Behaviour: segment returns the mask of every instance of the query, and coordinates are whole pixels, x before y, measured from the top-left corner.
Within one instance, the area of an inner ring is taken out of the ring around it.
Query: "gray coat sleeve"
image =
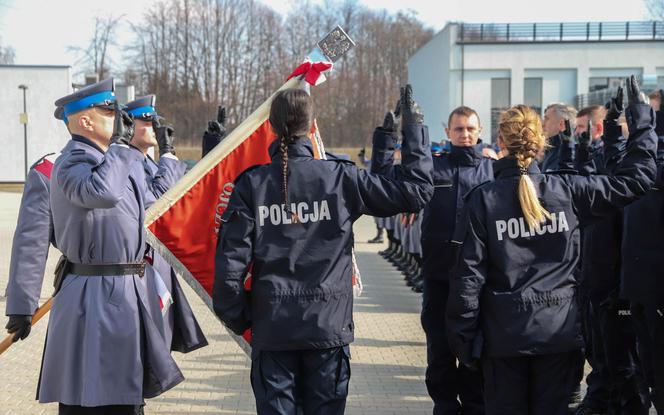
[[[148,177],[148,190],[158,199],[184,175],[186,170],[186,165],[182,162],[174,158],[166,157],[161,156],[157,165],[158,169],[156,173],[153,177]]]
[[[91,154],[81,151],[74,151],[62,156],[63,160],[55,170],[55,175],[54,179],[65,195],[72,203],[85,208],[109,208],[114,206],[123,198],[130,174],[135,163],[141,163],[144,156],[138,150],[120,145],[111,145],[109,149],[105,154],[101,163]]]
[[[38,171],[31,169],[28,174],[21,202],[17,224],[12,246],[9,280],[7,287],[7,296],[6,315],[33,315],[38,306],[51,237],[53,233],[49,198],[50,194],[49,179]]]

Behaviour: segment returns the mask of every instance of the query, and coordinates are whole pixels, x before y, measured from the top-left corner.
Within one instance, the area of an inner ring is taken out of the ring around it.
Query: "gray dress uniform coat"
[[[42,158],[30,168],[25,184],[12,246],[9,279],[6,292],[7,298],[6,315],[33,315],[38,306],[50,243],[54,242],[49,195],[50,180],[53,164],[58,154],[50,154]]]
[[[164,258],[152,249],[149,255],[152,261],[152,266],[148,268],[148,272],[154,272],[161,278],[172,297],[173,303],[163,315],[163,321],[162,331],[167,344],[172,351],[187,353],[207,345],[208,343],[185,296],[174,271]],[[186,170],[186,165],[175,158],[161,157],[158,163],[146,156],[143,165],[147,180],[147,185],[150,190],[146,194],[146,208],[148,208],[184,175]],[[153,314],[158,315],[162,313],[158,301],[153,304]]]
[[[153,316],[150,310],[147,278],[137,275],[101,276],[84,276],[68,274],[55,298],[49,323],[38,393],[39,402],[59,402],[70,405],[91,406],[114,405],[140,405],[144,398],[154,397],[178,384],[183,378],[156,323],[162,316]],[[56,242],[61,251],[73,263],[91,264],[136,263],[142,261],[145,253],[145,238],[143,225],[147,182],[144,170],[140,167],[144,157],[138,150],[113,144],[105,154],[90,141],[74,135],[56,162],[52,175],[51,206]]]

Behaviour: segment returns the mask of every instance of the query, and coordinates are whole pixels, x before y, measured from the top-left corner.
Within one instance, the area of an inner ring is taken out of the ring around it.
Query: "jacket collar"
[[[450,155],[450,159],[454,161],[460,165],[476,165],[483,156],[482,151],[483,148],[481,143],[475,144],[477,145],[467,147],[463,147],[451,145]]]
[[[313,158],[314,154],[312,145],[310,140],[306,137],[298,137],[293,144],[288,145],[288,153],[289,159],[294,158]],[[269,146],[269,153],[273,161],[277,160],[281,160],[281,154],[279,150],[279,139],[275,139]]]
[[[92,147],[98,151],[103,154],[105,153],[98,145],[91,140],[85,137],[79,135],[73,134],[72,136],[72,140]]]
[[[517,164],[517,160],[512,156],[507,156],[494,162],[493,166],[494,176],[498,178],[516,176],[520,175],[520,170]],[[537,162],[533,160],[527,170],[529,175],[534,174],[539,174],[540,172]]]

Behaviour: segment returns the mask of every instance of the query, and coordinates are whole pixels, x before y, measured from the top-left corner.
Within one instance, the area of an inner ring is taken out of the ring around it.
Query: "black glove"
[[[160,156],[168,153],[175,154],[175,150],[173,145],[174,137],[174,130],[173,126],[164,123],[162,118],[158,118],[153,124],[159,149]]]
[[[647,104],[645,94],[641,92],[637,81],[634,75],[631,75],[627,80],[627,86],[626,84],[627,92],[627,97],[628,105]]]
[[[6,326],[8,333],[15,333],[13,338],[13,342],[27,338],[31,330],[32,315],[9,315],[9,320]]]
[[[565,119],[564,122],[565,127],[564,131],[560,132],[559,134],[560,140],[561,138],[562,143],[568,143],[573,140],[574,136],[574,134],[572,130],[570,121],[567,119]]]
[[[401,107],[402,122],[404,126],[408,124],[422,124],[424,120],[423,113],[419,106],[414,100],[412,96],[413,94],[411,85],[407,84],[405,88],[403,88],[401,92],[400,109]]]
[[[618,120],[623,112],[624,108],[623,104],[624,96],[623,87],[618,87],[616,97],[612,98],[605,104],[606,112],[605,120],[610,121]]]
[[[593,128],[592,124],[592,120],[589,119],[586,131],[580,134],[577,138],[578,143],[583,146],[588,146],[592,140]]]
[[[219,106],[218,110],[217,119],[215,120],[210,120],[208,123],[208,127],[206,131],[207,134],[219,135],[221,140],[226,134],[225,121],[226,123],[226,107]]]
[[[394,111],[388,111],[385,116],[382,128],[387,131],[390,131],[396,133],[398,130],[400,113],[401,111],[400,101],[397,103]]]
[[[114,105],[115,116],[113,133],[110,140],[110,144],[120,144],[129,145],[134,135],[134,122],[127,112],[121,109],[116,101]]]

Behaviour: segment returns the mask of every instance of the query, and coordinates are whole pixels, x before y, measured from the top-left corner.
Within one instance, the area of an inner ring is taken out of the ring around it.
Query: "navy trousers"
[[[333,348],[291,351],[252,351],[251,383],[255,396],[257,415],[344,415],[350,377],[350,353],[349,346]]]
[[[427,340],[427,366],[425,380],[428,392],[434,403],[433,415],[484,415],[484,399],[482,393],[482,375],[480,371],[473,371],[461,364],[457,364],[456,358],[450,349],[446,332],[445,313],[449,289],[449,284],[445,281],[441,281],[425,278],[423,288],[423,303],[421,321]]]
[[[484,375],[484,390],[486,415],[566,415],[570,394],[576,385],[577,373],[575,365],[578,360],[578,350],[558,354],[499,358],[483,357],[482,362],[482,368]]]
[[[606,370],[603,341],[601,330],[597,314],[589,295],[586,289],[580,289],[580,296],[585,349],[585,358],[591,366],[591,371],[586,377],[587,389],[586,394],[583,400],[583,405],[595,411],[602,413],[607,411],[609,398],[608,381],[608,376]],[[585,362],[581,360],[579,369],[582,379]]]
[[[638,357],[636,336],[628,302],[607,295],[591,299],[601,335],[605,370],[607,377],[607,388],[609,392],[608,407],[608,413],[614,415],[647,415],[650,404],[648,389]]]
[[[647,382],[651,389],[651,399],[659,415],[664,415],[664,309],[659,309],[638,303],[632,303],[631,309],[632,319],[636,329],[640,359]]]

